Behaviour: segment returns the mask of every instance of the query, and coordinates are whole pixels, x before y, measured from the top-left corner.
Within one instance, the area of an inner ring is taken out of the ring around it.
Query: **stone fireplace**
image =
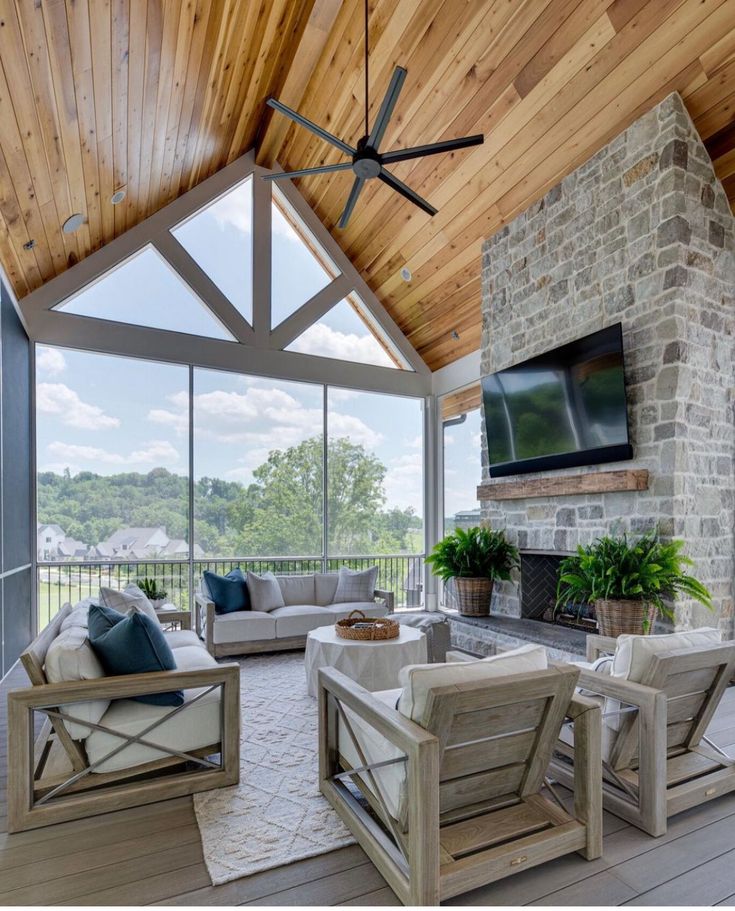
[[[562,555],[609,532],[641,533],[657,524],[664,535],[682,537],[695,563],[694,572],[712,590],[717,617],[687,600],[675,605],[678,626],[719,624],[727,634],[733,634],[733,601],[735,505],[735,257],[734,222],[724,191],[679,96],[674,93],[658,105],[484,244],[482,374],[488,374],[620,321],[623,325],[632,462],[604,467],[648,469],[648,489],[482,502],[483,520],[506,531],[521,550],[531,554]],[[516,582],[496,585],[492,612],[519,619],[531,608],[521,601],[529,587]],[[603,466],[544,473],[556,477],[603,470]],[[483,480],[488,482],[487,441],[483,439]]]

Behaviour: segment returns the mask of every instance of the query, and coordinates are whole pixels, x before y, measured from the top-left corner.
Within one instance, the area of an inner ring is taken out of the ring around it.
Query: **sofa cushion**
[[[87,629],[88,624],[88,610],[92,603],[99,603],[101,599],[98,597],[94,598],[90,596],[76,603],[70,613],[68,613],[62,622],[60,628],[60,633],[72,627]]]
[[[89,636],[91,645],[108,675],[124,675],[176,669],[177,665],[171,648],[168,644],[158,622],[153,620],[146,614],[135,609],[105,630],[101,628],[108,622],[113,620],[108,609],[92,605],[89,612]],[[183,693],[179,690],[166,693],[158,693],[135,696],[134,700],[160,706],[175,706],[183,703]]]
[[[378,567],[374,566],[364,570],[354,570],[342,566],[339,571],[338,582],[334,598],[334,603],[340,603],[362,601],[368,601],[373,598],[378,574]]]
[[[243,571],[238,567],[222,576],[208,570],[203,571],[202,590],[206,592],[214,603],[216,614],[222,614],[250,609],[250,598]]]
[[[387,609],[382,602],[369,601],[367,602],[348,602],[341,604],[336,604],[322,609],[329,612],[334,621],[347,618],[353,610],[360,610],[368,617],[372,618],[383,617],[387,615]]]
[[[393,744],[351,709],[344,707],[353,732],[366,760],[370,764],[401,758],[404,754],[402,750]],[[405,797],[407,772],[405,762],[397,762],[373,771],[373,775],[377,782],[388,811],[396,819],[400,818]],[[338,741],[340,754],[350,768],[361,767],[363,763],[344,722],[340,716],[338,723]],[[394,709],[402,692],[400,688],[371,693],[372,698]],[[371,783],[365,775],[365,784],[372,789]]]
[[[188,752],[218,743],[220,739],[220,689],[217,688],[180,711],[170,719],[145,735],[145,739],[157,744]],[[101,719],[103,725],[129,735],[136,735],[171,711],[170,707],[150,705],[131,700],[115,700]],[[98,773],[114,771],[170,757],[156,748],[133,743],[94,769]],[[95,731],[86,738],[85,746],[89,760],[93,763],[102,759],[121,744],[120,738],[100,731]],[[192,646],[177,649],[178,670],[197,670],[217,665],[206,650]],[[183,703],[189,703],[207,687],[184,690]]]
[[[422,723],[429,692],[433,688],[492,679],[515,674],[523,674],[548,669],[546,650],[540,645],[529,644],[516,649],[475,661],[444,664],[409,665],[401,669],[399,677],[403,690],[397,709],[404,715],[420,724]]]
[[[611,675],[639,683],[643,680],[653,657],[681,649],[702,647],[720,643],[723,635],[720,630],[706,627],[694,630],[660,635],[625,635],[618,637],[617,645],[612,665]]]
[[[216,618],[213,630],[213,643],[218,644],[229,644],[272,639],[276,639],[276,620],[270,613],[253,610],[220,615]]]
[[[285,602],[278,582],[274,574],[270,572],[259,574],[248,571],[247,576],[247,584],[250,596],[251,606],[253,611],[267,612],[275,608],[285,606]]]
[[[164,630],[164,636],[171,649],[175,652],[182,647],[195,646],[206,650],[206,645],[199,637],[194,630]],[[174,657],[176,660],[176,653]]]
[[[317,605],[322,606],[330,605],[334,603],[334,597],[336,592],[339,579],[338,573],[314,573],[315,587],[315,600]]]
[[[124,613],[134,606],[147,615],[158,624],[158,619],[152,604],[142,590],[137,585],[130,583],[124,590],[120,591],[106,587],[100,587],[100,600],[103,605]]]
[[[276,638],[282,638],[304,636],[310,631],[319,627],[333,624],[335,619],[328,609],[313,605],[288,605],[281,608],[274,609],[271,614],[276,620]]]
[[[104,669],[88,641],[86,628],[73,627],[59,633],[48,648],[45,663],[45,673],[49,683],[99,679],[105,676]],[[79,703],[73,703],[61,706],[61,710],[82,722],[98,723],[111,703],[109,699],[97,699]],[[80,723],[64,722],[71,737],[76,740],[84,740],[91,730]]]
[[[280,588],[285,606],[298,605],[313,605],[316,603],[315,598],[315,581],[314,574],[308,574],[306,575],[281,575],[276,577]]]

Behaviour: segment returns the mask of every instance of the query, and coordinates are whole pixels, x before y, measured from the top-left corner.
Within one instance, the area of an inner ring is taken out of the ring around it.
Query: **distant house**
[[[90,559],[117,560],[188,559],[189,547],[185,540],[169,538],[164,527],[153,527],[147,528],[134,527],[119,529],[106,540],[90,548]],[[194,549],[194,556],[199,557],[203,556],[203,550],[197,544]]]
[[[467,529],[478,526],[481,521],[481,511],[479,507],[475,509],[459,511],[452,517],[447,517],[445,531],[450,532],[457,528]]]
[[[88,547],[85,543],[67,536],[63,529],[58,524],[47,524],[37,523],[37,551],[38,559],[42,561],[52,561],[76,559],[84,559],[88,552]]]

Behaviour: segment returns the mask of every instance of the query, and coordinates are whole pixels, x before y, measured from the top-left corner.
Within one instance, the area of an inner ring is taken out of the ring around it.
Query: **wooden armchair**
[[[687,648],[652,657],[641,683],[583,669],[578,685],[587,693],[599,694],[603,709],[603,803],[605,808],[654,836],[666,833],[668,817],[735,789],[735,763],[706,736],[706,731],[735,669],[735,641],[694,648]],[[571,785],[578,756],[576,737],[563,736],[557,745],[556,754],[551,766],[551,775],[564,784]],[[598,636],[589,636],[587,658],[593,661],[602,654],[615,652],[616,640]]]
[[[49,683],[44,670],[46,655],[71,607],[66,605],[20,657],[33,686],[8,693],[8,831],[15,832],[238,783],[240,742],[239,671],[238,664],[204,666],[194,669],[135,674]],[[138,708],[151,711],[142,724],[122,724],[107,720],[110,713],[105,712],[97,723],[75,717],[75,706],[97,700],[108,701],[111,706],[128,706],[128,716]],[[185,702],[181,706],[160,708],[130,701],[132,697],[180,689],[185,692]],[[184,736],[171,736],[172,727],[192,726],[191,713],[213,733],[204,745],[190,746]],[[92,758],[89,745],[93,736],[105,738]]]
[[[589,860],[601,856],[600,709],[595,703],[573,694],[579,671],[571,667],[557,667],[547,670],[431,689],[422,724],[416,723],[333,668],[319,671],[319,736],[320,788],[402,902],[411,905],[430,905],[576,850]],[[567,715],[574,720],[578,744],[573,815],[541,793],[548,764],[561,725]],[[385,759],[368,761],[365,746],[373,753],[384,737]],[[355,796],[355,783],[369,806]]]

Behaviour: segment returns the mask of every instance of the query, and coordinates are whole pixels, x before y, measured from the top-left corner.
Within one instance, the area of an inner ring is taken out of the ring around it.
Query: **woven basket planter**
[[[487,578],[474,578],[454,577],[454,591],[458,612],[464,616],[489,616],[493,585],[493,581]]]
[[[615,637],[622,635],[644,635],[652,632],[657,610],[655,606],[643,601],[625,600],[596,600],[594,604],[599,634],[604,636]],[[648,621],[645,627],[643,621]]]

